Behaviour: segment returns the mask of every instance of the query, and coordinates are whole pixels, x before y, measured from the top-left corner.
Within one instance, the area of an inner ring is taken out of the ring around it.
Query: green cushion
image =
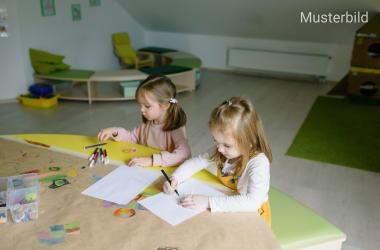
[[[48,74],[56,71],[63,70],[68,70],[70,67],[71,66],[64,63],[54,64],[45,63],[41,63],[37,62],[38,63],[33,63],[32,65],[35,71],[39,74]]]
[[[136,54],[134,50],[131,46],[123,44],[119,45],[115,45],[115,48],[114,46],[117,55],[121,57],[136,57]]]
[[[57,70],[68,70],[71,66],[70,65],[63,63],[59,63],[61,64],[57,64],[53,65],[55,66]]]
[[[192,70],[192,68],[186,67],[177,66],[173,66],[169,65],[171,66],[167,66],[148,68],[142,68],[139,70],[147,74],[161,74],[165,75],[170,74],[179,73],[187,71]]]
[[[52,72],[56,71],[56,69],[54,65],[53,64],[41,63],[33,63],[32,65],[36,73],[43,74],[48,74]]]
[[[170,52],[168,53],[164,53],[164,55],[172,60],[170,64],[171,65],[187,67],[194,68],[200,68],[202,64],[202,63],[201,59],[196,56],[189,53],[183,52]]]
[[[126,32],[121,32],[119,33],[113,33],[112,36],[112,42],[114,46],[123,44],[130,45],[131,43],[129,36],[130,35]]]
[[[173,59],[170,65],[180,66],[194,68],[200,68],[202,64],[201,60],[198,58],[179,58],[177,59]]]
[[[115,52],[116,54],[124,64],[132,65],[136,64],[137,58],[136,52],[134,50],[130,45],[126,45],[122,44],[124,45],[114,45]]]
[[[269,196],[272,215],[272,229],[283,249],[299,249],[317,244],[339,239],[345,238],[345,234],[335,226],[319,215],[299,202],[274,188],[271,188]]]
[[[70,65],[63,63],[64,56],[60,55],[53,54],[43,51],[30,48],[29,50],[32,67],[33,67],[36,73],[41,74],[48,74],[56,71],[63,70],[68,70],[70,67]]]
[[[150,47],[146,47],[139,49],[139,51],[155,53],[156,54],[160,54],[172,52],[177,52],[177,50],[166,48],[160,47],[148,46]]]
[[[62,79],[73,80],[88,80],[94,73],[94,71],[86,70],[74,69],[69,70],[59,71],[47,74],[43,74],[43,76],[54,77]]]
[[[64,56],[55,54],[53,54],[40,50],[30,48],[29,51],[32,64],[35,63],[46,63],[55,64],[62,63],[64,58]]]

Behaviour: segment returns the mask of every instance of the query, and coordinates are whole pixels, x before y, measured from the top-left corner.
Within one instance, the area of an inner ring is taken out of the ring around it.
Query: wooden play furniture
[[[124,97],[119,83],[124,81],[141,80],[145,79],[148,75],[141,71],[133,69],[126,70],[108,70],[100,71],[76,70],[70,70],[52,73],[44,75],[42,74],[36,74],[34,77],[36,82],[41,82],[56,83],[55,85],[60,98],[66,100],[81,100],[87,101],[91,104],[94,101],[111,101],[130,100],[135,98],[133,97]],[[190,69],[184,72],[168,74],[167,76],[172,79],[177,88],[177,92],[190,91],[194,91],[196,84],[196,79],[195,70]]]

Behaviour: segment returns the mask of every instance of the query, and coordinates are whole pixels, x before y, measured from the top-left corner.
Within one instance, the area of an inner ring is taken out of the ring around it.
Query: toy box
[[[366,68],[380,69],[380,13],[375,16],[367,23],[362,26],[356,33],[354,46],[353,48],[352,55],[351,66]]]
[[[375,74],[375,71],[371,73],[359,72],[351,70],[351,71],[348,77],[348,87],[347,89],[348,95],[359,96],[367,98],[368,100],[372,99],[375,100],[380,100],[380,74],[380,70],[376,70],[379,71],[379,72]]]

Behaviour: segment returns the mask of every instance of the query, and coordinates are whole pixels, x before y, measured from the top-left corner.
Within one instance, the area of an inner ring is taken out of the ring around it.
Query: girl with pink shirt
[[[162,150],[159,154],[154,154],[150,157],[137,157],[130,160],[128,164],[131,166],[161,166],[166,167],[180,164],[191,157],[191,152],[187,140],[185,126],[187,120],[186,115],[182,108],[180,107],[176,98],[176,87],[168,77],[157,75],[152,75],[147,78],[138,86],[135,96],[137,101],[140,105],[140,109],[142,114],[142,123],[130,131],[123,128],[113,127],[101,129],[97,136],[100,141],[103,142],[110,138],[116,141],[126,141],[151,147]]]

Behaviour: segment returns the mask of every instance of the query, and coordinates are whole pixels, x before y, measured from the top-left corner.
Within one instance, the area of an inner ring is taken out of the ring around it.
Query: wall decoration
[[[8,29],[7,18],[8,18],[7,14],[7,10],[4,8],[0,8],[0,37],[8,37]]]
[[[72,20],[75,21],[80,21],[81,19],[81,5],[79,4],[72,4],[71,6]]]
[[[40,0],[41,10],[41,15],[44,16],[55,16],[56,12],[55,9],[55,0]]]
[[[100,6],[101,4],[101,0],[89,0],[90,7],[91,6],[95,6],[93,7],[97,6]]]

